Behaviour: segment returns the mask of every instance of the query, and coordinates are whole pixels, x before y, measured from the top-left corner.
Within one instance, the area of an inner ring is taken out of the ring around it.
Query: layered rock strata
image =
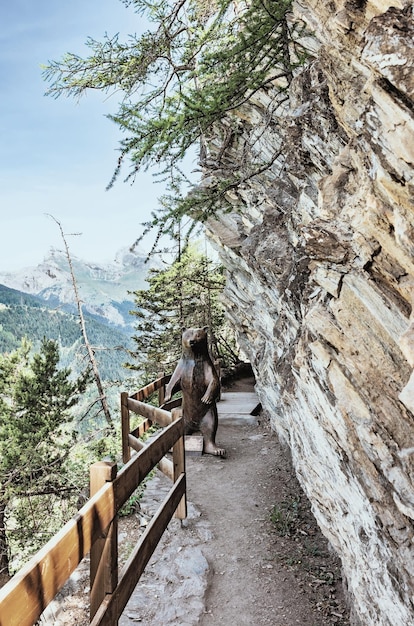
[[[412,2],[379,0],[301,0],[294,4],[296,19],[302,19],[313,34],[309,39],[310,61],[296,73],[289,90],[289,102],[276,106],[276,90],[257,93],[253,103],[237,112],[238,136],[223,148],[220,130],[210,147],[211,155],[236,165],[249,145],[251,160],[268,160],[272,164],[227,196],[235,210],[218,214],[208,225],[208,233],[229,271],[225,297],[229,316],[238,330],[240,344],[254,366],[259,397],[280,437],[290,445],[295,468],[321,529],[341,558],[356,623],[365,626],[408,626],[414,623],[414,555],[413,550],[414,508],[414,321],[411,317],[414,279],[414,21]],[[218,164],[207,175],[221,176]]]

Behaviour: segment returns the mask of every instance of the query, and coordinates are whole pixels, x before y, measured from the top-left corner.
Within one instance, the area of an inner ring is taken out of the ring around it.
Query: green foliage
[[[78,401],[79,394],[84,391],[87,383],[87,376],[83,375],[74,380],[70,378],[71,370],[59,368],[59,352],[56,342],[44,339],[39,352],[30,357],[30,344],[24,340],[19,349],[10,354],[0,355],[0,512],[3,517],[7,508],[16,498],[49,494],[59,494],[67,489],[64,476],[63,467],[75,440],[75,434],[70,425],[72,419],[71,410]],[[7,566],[8,556],[7,540],[4,524],[0,526],[0,556],[2,566]],[[14,523],[18,523],[18,514]]]
[[[134,494],[127,500],[123,506],[119,511],[119,517],[126,517],[136,512],[139,508],[139,504],[142,497],[144,493],[144,485],[140,485]]]
[[[170,370],[174,362],[178,360],[181,353],[181,335],[183,327],[192,327],[209,326],[212,333],[216,357],[227,357],[227,361],[231,358],[237,360],[235,343],[224,316],[224,310],[219,300],[224,286],[223,268],[220,264],[212,262],[206,255],[199,252],[195,246],[188,246],[175,262],[165,269],[150,271],[148,277],[149,289],[134,292],[136,309],[131,312],[137,319],[136,329],[138,333],[133,337],[136,347],[130,354],[139,361],[139,368],[142,362],[146,369],[148,380],[157,375],[161,369]],[[134,363],[128,366],[134,368]]]
[[[285,500],[279,504],[274,506],[270,514],[270,519],[274,526],[277,532],[281,536],[289,536],[295,532],[300,516],[300,502],[298,498],[294,498],[289,500]]]
[[[230,114],[250,101],[258,90],[272,88],[283,99],[294,68],[304,61],[304,49],[300,42],[301,29],[289,19],[292,0],[252,0],[241,5],[227,0],[216,0],[210,3],[205,0],[133,0],[124,4],[134,6],[137,13],[153,26],[140,36],[134,35],[122,43],[117,36],[106,36],[102,42],[90,38],[86,41],[91,54],[84,59],[74,54],[66,54],[61,61],[50,62],[43,73],[51,85],[47,93],[56,97],[63,94],[79,97],[88,89],[121,92],[123,96],[117,113],[109,118],[117,123],[125,135],[120,143],[121,153],[111,185],[119,173],[125,158],[129,157],[132,167],[127,179],[143,168],[156,165],[172,182],[172,197],[153,216],[146,228],[156,227],[163,233],[173,233],[175,222],[184,215],[203,222],[223,204],[226,189],[239,184],[247,175],[237,172],[224,179],[211,182],[207,190],[198,189],[184,199],[178,190],[186,180],[181,171],[181,163],[190,148],[200,143],[200,161],[206,166],[208,141],[213,135],[217,138],[217,125],[228,119]],[[262,163],[256,165],[248,175],[253,177],[255,169],[267,166]]]
[[[34,349],[38,349],[44,337],[58,342],[61,353],[61,362],[69,364],[75,373],[79,373],[84,367],[84,358],[85,352],[80,335],[79,321],[76,315],[50,307],[39,298],[0,285],[0,353],[12,352],[18,348],[22,339],[27,337],[33,345]],[[95,319],[86,313],[85,318],[91,343],[96,349],[96,358],[103,381],[122,379],[125,375],[122,365],[124,361],[127,348],[131,346],[129,338],[120,331]]]
[[[10,572],[16,571],[67,522],[89,498],[89,484],[90,466],[95,462],[105,459],[120,463],[121,427],[119,421],[113,430],[106,428],[95,431],[73,443],[59,471],[63,487],[49,494],[46,489],[38,489],[38,483],[34,482],[26,493],[13,497],[9,504],[6,518],[7,538],[11,559]],[[138,496],[144,489],[144,483],[134,495]],[[135,496],[130,505],[132,513],[134,499],[137,505],[138,500]]]
[[[6,520],[8,549],[10,557],[9,573],[12,574],[19,570],[30,557],[34,554],[52,537],[59,531],[62,527],[78,510],[77,492],[68,490],[59,494],[43,494],[39,495],[30,493],[25,497],[15,498],[8,505]]]
[[[78,395],[86,388],[87,378],[85,374],[74,381],[70,380],[70,369],[58,369],[59,355],[57,343],[44,339],[39,352],[29,359],[30,344],[23,342],[20,349],[9,355],[0,355],[0,501],[10,500],[9,494],[24,493],[35,480],[38,490],[41,483],[44,489],[57,489],[61,486],[59,471],[73,443],[74,434],[69,428],[72,407],[78,402]]]

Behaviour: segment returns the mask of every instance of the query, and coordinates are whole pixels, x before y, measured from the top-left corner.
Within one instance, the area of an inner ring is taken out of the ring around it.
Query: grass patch
[[[288,537],[295,533],[297,528],[298,522],[300,519],[300,503],[299,499],[293,498],[294,499],[285,500],[280,503],[273,506],[270,515],[270,519],[276,530],[280,536]]]

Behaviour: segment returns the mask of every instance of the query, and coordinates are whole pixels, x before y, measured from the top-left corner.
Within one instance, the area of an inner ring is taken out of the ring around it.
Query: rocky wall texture
[[[228,197],[235,209],[209,221],[208,232],[229,271],[226,296],[228,313],[239,333],[240,344],[252,362],[257,380],[257,392],[280,437],[290,446],[296,471],[322,530],[341,557],[355,623],[365,626],[408,626],[414,623],[414,568],[413,539],[414,517],[414,320],[411,316],[414,281],[414,20],[412,2],[377,0],[302,0],[295,3],[295,12],[315,35],[307,43],[313,51],[309,63],[297,72],[290,86],[289,102],[277,106],[272,88],[257,94],[253,105],[237,112],[238,132],[231,142],[222,128],[210,146],[210,169],[205,176],[220,176],[220,163],[237,164],[248,145],[252,156],[272,160],[271,168],[247,181]]]

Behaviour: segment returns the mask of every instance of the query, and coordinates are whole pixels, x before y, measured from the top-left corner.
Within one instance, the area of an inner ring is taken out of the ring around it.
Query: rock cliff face
[[[412,2],[400,0],[302,0],[295,3],[295,13],[315,35],[308,41],[313,53],[309,63],[296,73],[290,87],[288,105],[273,107],[275,93],[270,89],[255,96],[255,102],[238,113],[238,137],[223,150],[218,132],[210,152],[237,164],[242,146],[250,145],[251,158],[273,159],[272,167],[247,181],[229,198],[235,209],[208,222],[208,232],[229,271],[226,292],[228,314],[238,329],[240,343],[255,368],[258,393],[277,433],[290,447],[295,468],[321,529],[341,557],[355,623],[365,626],[408,626],[414,623],[414,564],[413,541],[414,517],[414,321],[411,316],[414,280],[414,21]]]

